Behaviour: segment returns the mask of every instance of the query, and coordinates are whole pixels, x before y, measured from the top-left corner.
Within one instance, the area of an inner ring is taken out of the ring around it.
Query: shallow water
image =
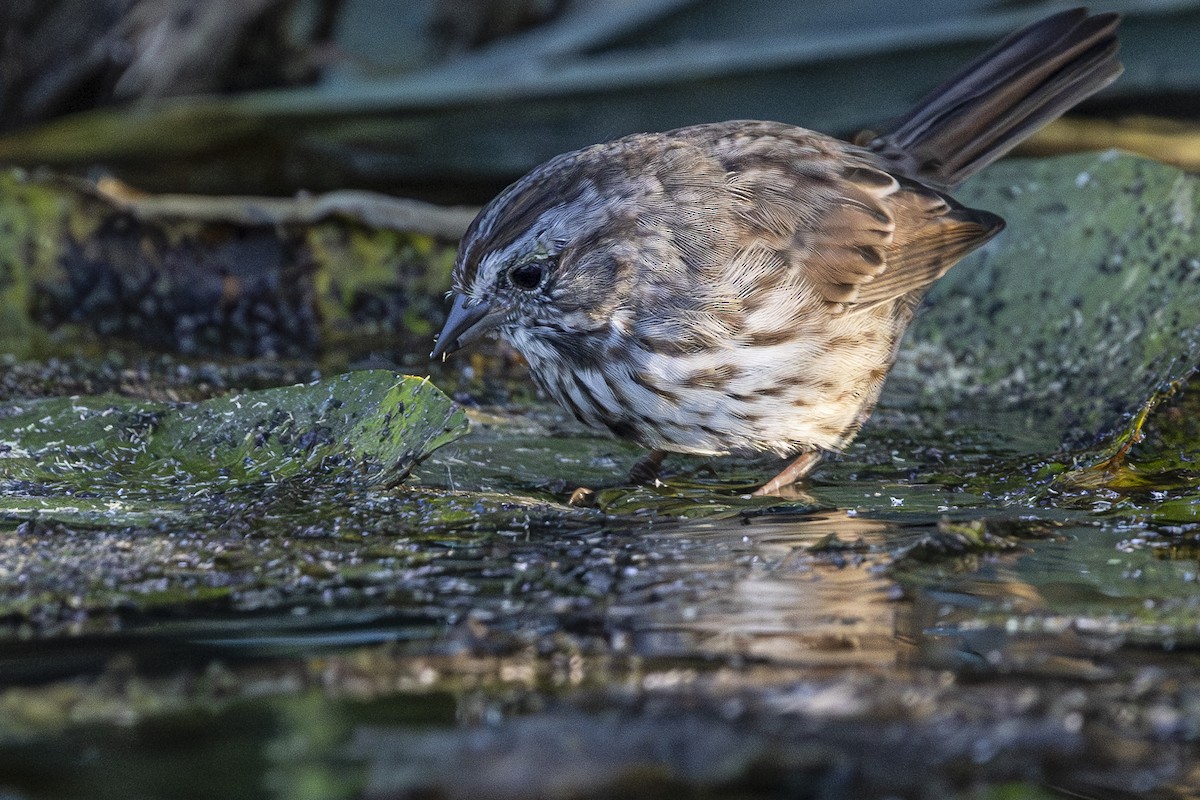
[[[109,630],[81,622],[76,636],[43,638],[31,627],[11,629],[0,672],[9,688],[0,697],[0,782],[11,797],[403,797],[758,796],[862,797],[1195,796],[1200,710],[1196,560],[1164,558],[1144,527],[1058,510],[908,510],[918,496],[947,493],[921,484],[896,497],[889,482],[856,480],[813,486],[813,493],[883,495],[876,509],[742,510],[692,521],[641,515],[558,529],[540,522],[489,532],[460,531],[417,540],[398,531],[275,542],[284,549],[314,544],[357,569],[278,587],[275,601],[252,587],[208,608],[183,606],[95,615]]]

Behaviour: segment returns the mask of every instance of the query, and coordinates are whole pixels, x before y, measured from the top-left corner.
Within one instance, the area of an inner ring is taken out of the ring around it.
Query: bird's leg
[[[808,451],[802,453],[780,472],[752,494],[756,496],[778,495],[780,490],[793,484],[805,477],[818,465],[822,457],[820,451]]]
[[[631,484],[638,485],[654,484],[659,475],[661,465],[667,454],[665,450],[653,450],[637,461],[630,470],[628,480]]]
[[[653,450],[641,458],[634,464],[629,473],[628,482],[634,485],[640,485],[653,484],[659,475],[659,469],[667,453],[662,450]],[[586,487],[579,487],[572,493],[567,505],[576,506],[586,506],[594,504],[594,490]]]

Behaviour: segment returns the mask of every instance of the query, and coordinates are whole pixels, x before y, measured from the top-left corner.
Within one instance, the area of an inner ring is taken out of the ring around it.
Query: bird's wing
[[[744,247],[768,247],[778,251],[822,299],[854,309],[870,307],[899,298],[918,296],[960,259],[1003,229],[1003,221],[995,215],[962,207],[946,196],[915,181],[894,176],[877,164],[875,155],[834,138],[780,123],[735,122],[693,129],[726,171],[726,190],[733,196]]]
[[[852,297],[844,301],[853,304],[853,308],[866,308],[904,297],[917,299],[955,263],[999,233],[1005,225],[1001,218],[988,212],[966,208],[922,184],[901,180],[896,191],[879,199],[894,223],[890,242],[882,248],[882,268],[871,277],[854,285]],[[861,174],[871,170],[860,167],[848,181],[853,186]],[[848,264],[840,274],[856,274],[854,264]],[[838,228],[827,224],[821,227],[823,231]],[[878,170],[879,175],[891,176]],[[840,209],[830,216],[836,217]]]

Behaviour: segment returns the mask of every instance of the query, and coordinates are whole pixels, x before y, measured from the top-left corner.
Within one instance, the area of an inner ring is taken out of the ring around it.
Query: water
[[[0,696],[0,784],[12,797],[246,797],[543,796],[904,796],[1194,796],[1200,723],[1195,561],[1167,558],[1125,527],[1060,512],[953,510],[950,517],[890,505],[886,509],[732,514],[717,519],[612,521],[563,531],[544,526],[417,541],[311,541],[360,567],[354,581],[332,569],[325,594],[300,582],[278,607],[171,608],[108,618],[108,633],[85,625],[75,638],[12,637],[0,669],[8,687]],[[994,540],[987,547],[964,546],[961,530],[986,531]]]

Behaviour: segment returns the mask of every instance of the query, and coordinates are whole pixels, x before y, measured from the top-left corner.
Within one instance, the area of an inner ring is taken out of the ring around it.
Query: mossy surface
[[[400,225],[404,214],[417,215],[409,206],[388,207],[387,199],[327,196],[324,204],[308,198],[165,198],[168,208],[138,206],[138,199],[115,199],[91,184],[0,169],[0,351],[26,358],[93,352],[112,340],[188,356],[222,356],[312,359],[320,355],[346,362],[378,348],[409,348],[429,338],[441,315],[440,296],[448,282],[454,253],[444,231],[458,222],[435,219],[440,236]]]

